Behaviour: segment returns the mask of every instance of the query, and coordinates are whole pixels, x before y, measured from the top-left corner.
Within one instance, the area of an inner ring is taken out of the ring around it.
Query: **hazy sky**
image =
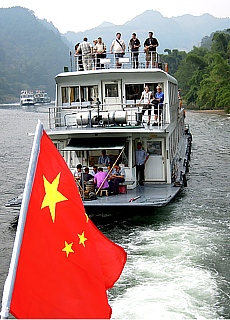
[[[164,17],[180,16],[186,14],[191,14],[197,16],[207,13],[219,18],[223,18],[230,17],[230,4],[229,0],[173,0],[156,1],[124,0],[106,1],[84,0],[86,1],[76,0],[53,1],[49,0],[0,0],[0,8],[6,7],[19,6],[32,10],[39,19],[45,19],[49,22],[52,21],[55,27],[62,33],[69,31],[73,31],[75,32],[88,30],[99,25],[104,21],[107,21],[119,25],[123,24],[131,19],[147,10],[158,10]],[[153,30],[154,28],[154,20],[153,22]]]

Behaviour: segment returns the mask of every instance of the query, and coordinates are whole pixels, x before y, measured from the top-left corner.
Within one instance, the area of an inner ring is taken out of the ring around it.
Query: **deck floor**
[[[172,184],[159,184],[145,183],[144,187],[138,185],[135,189],[127,190],[127,194],[112,195],[108,196],[103,195],[102,197],[98,196],[96,200],[84,200],[85,207],[135,207],[147,206],[152,207],[161,207],[167,205],[176,195],[180,190],[182,186],[175,186]],[[140,197],[133,201],[130,201],[131,199],[138,197]]]

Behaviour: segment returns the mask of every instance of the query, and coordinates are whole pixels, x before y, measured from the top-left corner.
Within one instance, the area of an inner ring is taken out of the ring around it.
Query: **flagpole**
[[[25,185],[18,223],[13,249],[10,265],[7,277],[5,282],[2,299],[1,319],[8,319],[13,290],[20,251],[22,241],[23,237],[24,229],[30,198],[32,188],[37,164],[38,157],[40,150],[40,141],[42,136],[43,130],[43,124],[39,121],[36,127],[35,135],[32,148],[28,170]]]

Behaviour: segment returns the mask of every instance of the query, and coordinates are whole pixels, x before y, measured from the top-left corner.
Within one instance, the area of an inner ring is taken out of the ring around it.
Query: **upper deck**
[[[158,127],[162,127],[172,122],[177,113],[178,105],[178,100],[177,81],[163,69],[167,69],[167,66],[158,61],[152,61],[147,67],[144,55],[140,53],[138,68],[134,68],[131,53],[129,52],[122,58],[116,59],[113,54],[107,54],[106,58],[100,59],[100,66],[92,59],[91,64],[91,68],[83,71],[79,70],[79,56],[73,57],[70,71],[66,70],[55,77],[56,85],[56,95],[55,108],[50,111],[49,122],[50,129],[70,128],[71,127],[79,128],[118,126],[126,127],[135,126],[143,127],[143,123],[147,123],[147,111],[143,116],[143,101],[140,105],[140,98],[145,86],[148,85],[154,97],[156,92],[156,88],[159,84],[163,88],[164,96],[163,110],[158,110]],[[154,117],[154,108],[152,104],[152,121]],[[120,63],[118,68],[117,61]],[[161,118],[159,115],[161,111]]]

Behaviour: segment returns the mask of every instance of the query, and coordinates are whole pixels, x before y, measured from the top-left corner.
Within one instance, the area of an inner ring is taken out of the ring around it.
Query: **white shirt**
[[[114,49],[114,53],[121,53],[125,51],[125,44],[123,40],[121,39],[116,39],[112,42],[111,49],[112,51],[112,47]]]
[[[143,103],[146,104],[150,103],[151,95],[152,97],[152,92],[150,91],[146,92],[145,89],[142,93],[141,99],[142,98],[143,99]]]
[[[144,149],[140,149],[139,151],[137,148],[136,153],[136,165],[143,165],[146,159],[149,155]]]

